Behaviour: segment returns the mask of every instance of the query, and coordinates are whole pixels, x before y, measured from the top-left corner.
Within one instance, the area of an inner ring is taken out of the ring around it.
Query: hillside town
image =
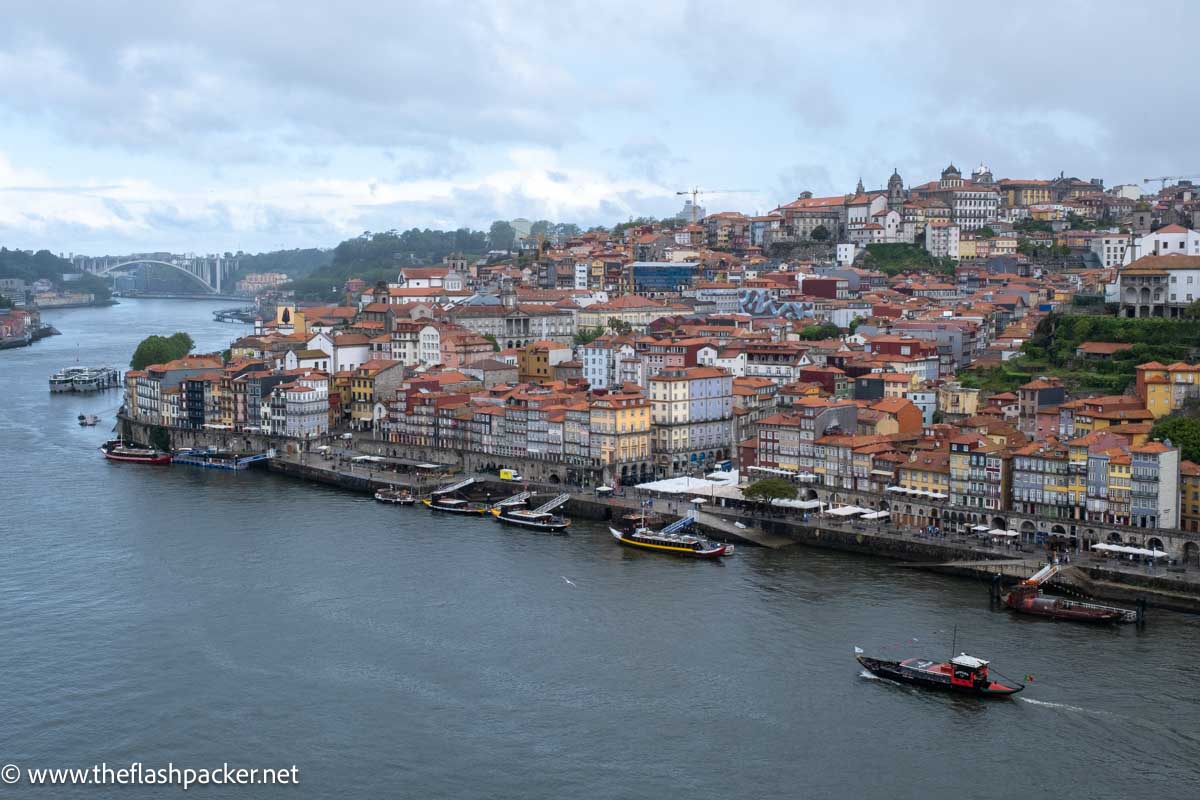
[[[954,531],[1010,527],[1010,516],[1045,522],[1036,535],[1077,539],[1091,525],[1200,531],[1200,465],[1183,459],[1175,443],[1150,436],[1154,423],[1200,397],[1200,364],[1143,362],[1121,391],[1099,392],[1056,374],[1034,374],[1008,388],[990,386],[978,376],[1017,365],[1046,319],[1065,313],[1136,319],[1190,317],[1200,293],[1200,200],[1189,181],[1163,185],[1156,193],[1131,185],[1108,188],[1097,178],[998,179],[982,164],[967,177],[952,163],[934,180],[910,186],[894,171],[882,187],[823,198],[804,193],[764,215],[709,213],[690,200],[676,219],[562,237],[534,235],[516,220],[517,247],[484,258],[448,257],[441,265],[401,267],[391,282],[348,280],[340,304],[307,306],[283,297],[224,353],[193,355],[126,373],[124,413],[143,424],[275,436],[281,449],[302,454],[345,434],[391,456],[452,461],[467,472],[517,468],[529,479],[580,487],[631,486],[668,478],[737,471],[743,484],[778,476],[799,485],[801,501],[819,496],[888,509],[894,524]],[[1135,342],[1081,340],[1070,354],[1074,364],[1100,364],[1133,349]],[[278,290],[280,279],[246,278]]]

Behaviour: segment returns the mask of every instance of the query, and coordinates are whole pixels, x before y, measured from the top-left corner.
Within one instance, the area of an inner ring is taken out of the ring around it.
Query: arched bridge
[[[84,265],[86,271],[101,275],[125,267],[143,264],[165,266],[187,275],[202,285],[207,291],[219,294],[222,290],[223,279],[235,271],[238,265],[237,259],[211,256],[207,257],[180,257],[169,260],[149,257],[119,257],[98,262],[94,261]]]

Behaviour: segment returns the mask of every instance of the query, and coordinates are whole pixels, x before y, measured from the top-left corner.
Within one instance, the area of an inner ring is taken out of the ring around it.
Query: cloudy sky
[[[951,160],[965,170],[985,161],[998,177],[1100,176],[1110,185],[1157,175],[1200,173],[1194,138],[1200,118],[1191,66],[1200,2],[1164,2],[1149,11],[1131,2],[1065,1],[987,5],[924,2],[870,3],[863,14],[800,2],[454,2],[316,1],[6,0],[0,34],[0,245],[94,254],[152,250],[209,251],[331,245],[363,231],[413,227],[486,227],[492,219],[518,216],[605,225],[639,214],[666,215],[682,206],[674,191],[692,186],[749,191],[702,199],[709,210],[765,211],[805,190],[830,194],[848,192],[861,174],[868,186],[882,185],[894,166],[911,183],[932,179]]]

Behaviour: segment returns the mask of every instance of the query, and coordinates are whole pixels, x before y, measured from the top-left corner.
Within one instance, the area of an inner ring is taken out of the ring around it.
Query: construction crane
[[[691,195],[691,223],[696,224],[697,202],[697,196],[702,195],[744,193],[757,193],[757,190],[703,190],[694,186],[691,190],[676,191],[677,196]]]
[[[1200,179],[1200,175],[1185,175],[1183,176],[1163,176],[1143,179],[1143,183],[1150,183],[1156,181],[1160,182],[1160,194],[1165,188],[1166,181],[1175,181],[1187,179]]]

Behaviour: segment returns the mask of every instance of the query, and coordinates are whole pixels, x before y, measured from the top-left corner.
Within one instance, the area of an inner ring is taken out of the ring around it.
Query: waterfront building
[[[1179,464],[1180,480],[1180,528],[1185,531],[1200,532],[1200,464],[1185,460]]]
[[[376,406],[382,399],[391,399],[404,379],[404,366],[398,362],[390,361],[374,361],[359,366],[353,373],[350,390],[351,398],[350,415],[351,425],[360,430],[369,430],[374,426],[376,419]]]
[[[1057,438],[1050,437],[1043,441],[1034,441],[1014,451],[1013,463],[1012,498],[1013,511],[1055,519],[1081,519],[1086,503],[1086,478],[1071,471],[1068,450]]]
[[[648,379],[653,433],[653,451],[656,467],[660,475],[675,475],[690,469],[699,469],[730,456],[732,447],[733,391],[733,377],[723,370],[711,367],[693,367],[682,369],[666,369]]]
[[[589,406],[590,456],[601,466],[612,481],[627,484],[649,479],[652,475],[651,456],[651,410],[650,401],[638,386],[628,385],[618,389],[593,391]]]
[[[1168,440],[1149,442],[1143,445],[1130,448],[1132,482],[1130,496],[1130,508],[1131,524],[1136,527],[1147,528],[1175,528],[1179,520],[1179,451]]]

